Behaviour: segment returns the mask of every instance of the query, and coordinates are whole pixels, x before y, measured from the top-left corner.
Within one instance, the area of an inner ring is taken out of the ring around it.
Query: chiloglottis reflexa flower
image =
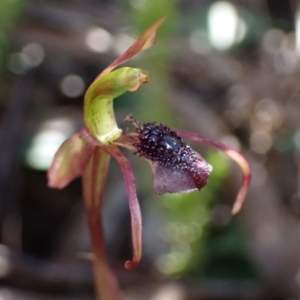
[[[84,99],[84,128],[64,142],[56,153],[48,173],[48,185],[53,188],[62,189],[77,177],[82,176],[84,201],[86,210],[94,255],[95,283],[99,297],[106,299],[120,299],[116,282],[107,263],[100,210],[102,205],[104,188],[110,159],[114,158],[119,163],[124,179],[128,197],[131,219],[133,254],[133,258],[125,263],[125,268],[132,269],[140,263],[142,255],[142,224],[141,213],[136,193],[135,180],[129,160],[123,155],[119,148],[124,147],[143,158],[149,163],[153,174],[153,183],[154,191],[159,194],[168,193],[185,193],[201,189],[205,186],[212,171],[211,165],[205,161],[203,157],[184,142],[183,138],[204,143],[219,149],[236,161],[243,171],[243,182],[232,210],[234,214],[240,210],[248,190],[251,178],[250,166],[242,154],[220,143],[191,132],[170,129],[168,126],[154,122],[142,124],[128,115],[125,120],[132,123],[135,127],[135,131],[123,133],[116,123],[113,107],[113,99],[128,91],[135,91],[148,81],[148,72],[142,69],[125,67],[114,70],[118,66],[142,51],[149,48],[155,43],[156,31],[166,18],[163,18],[153,25],[124,53],[99,74],[87,90]]]

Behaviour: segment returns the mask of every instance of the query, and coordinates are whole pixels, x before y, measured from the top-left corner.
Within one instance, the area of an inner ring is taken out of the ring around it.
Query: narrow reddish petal
[[[89,159],[93,151],[95,146],[87,137],[87,133],[83,129],[82,131],[74,135],[65,141],[60,147],[56,153],[51,166],[47,174],[48,180],[48,186],[52,188],[56,188],[61,189],[67,185],[74,179],[82,174],[83,170]]]
[[[138,266],[141,260],[142,254],[142,221],[140,208],[136,193],[135,181],[132,169],[130,163],[117,147],[106,147],[105,149],[107,152],[109,154],[117,160],[120,166],[124,179],[126,187],[128,197],[129,201],[129,205],[131,216],[132,237],[133,251],[133,259],[130,261],[126,261],[125,268],[132,269]]]
[[[142,51],[147,49],[151,47],[155,44],[157,30],[165,20],[166,18],[167,17],[163,17],[155,23],[143,33],[135,43],[124,53],[116,59],[104,70],[99,74],[95,80],[96,80],[108,73],[121,64],[127,61]]]
[[[135,43],[124,53],[117,58],[106,68],[96,77],[94,81],[87,90],[85,96],[86,99],[88,94],[89,96],[90,89],[94,86],[94,82],[98,81],[100,78],[109,73],[114,69],[121,64],[122,64],[130,59],[142,51],[147,49],[151,47],[155,44],[156,36],[157,31],[161,24],[165,21],[166,17],[163,17],[155,23],[143,33]]]
[[[182,131],[180,130],[175,130],[180,136],[199,142],[201,142],[214,147],[224,152],[236,162],[240,167],[243,173],[243,180],[236,199],[232,209],[232,214],[235,214],[239,212],[243,204],[249,188],[251,181],[251,168],[248,162],[244,156],[239,152],[235,150],[230,148],[223,144],[191,132]]]

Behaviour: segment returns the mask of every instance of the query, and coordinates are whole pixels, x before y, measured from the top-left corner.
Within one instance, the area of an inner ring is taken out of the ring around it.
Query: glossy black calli
[[[206,162],[203,157],[193,150],[190,146],[186,144],[179,135],[168,127],[162,124],[150,123],[141,124],[133,119],[131,116],[125,120],[132,122],[136,127],[137,138],[134,139],[133,145],[136,149],[135,153],[145,158],[150,162],[154,176],[154,188],[159,194],[167,192],[171,193],[186,192],[193,190],[200,190],[207,182],[212,169],[211,165]],[[155,176],[163,177],[158,180]]]

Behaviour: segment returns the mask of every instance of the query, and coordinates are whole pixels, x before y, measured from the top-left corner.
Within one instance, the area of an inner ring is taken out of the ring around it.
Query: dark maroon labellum
[[[141,124],[129,117],[126,121],[131,121],[136,127],[136,133],[138,133],[138,137],[133,144],[133,145],[137,150],[135,154],[137,154],[156,164],[155,171],[162,173],[170,179],[170,176],[176,178],[172,182],[172,184],[183,184],[182,191],[180,187],[171,187],[166,184],[161,186],[164,183],[160,183],[159,193],[170,192],[186,192],[191,190],[200,189],[207,183],[208,177],[211,172],[212,168],[202,157],[189,146],[185,144],[181,137],[174,131],[162,124],[152,123]],[[186,182],[188,181],[192,181],[192,183]],[[188,176],[190,179],[186,180]]]

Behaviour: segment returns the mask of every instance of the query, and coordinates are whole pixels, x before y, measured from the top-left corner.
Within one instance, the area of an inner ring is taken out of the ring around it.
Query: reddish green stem
[[[102,223],[101,210],[103,195],[110,158],[108,154],[104,152],[102,148],[97,147],[85,168],[83,175],[83,185],[84,199],[87,215],[92,247],[94,254],[93,265],[96,291],[98,300],[119,300],[121,297],[118,286],[117,281],[109,267],[106,253]]]

